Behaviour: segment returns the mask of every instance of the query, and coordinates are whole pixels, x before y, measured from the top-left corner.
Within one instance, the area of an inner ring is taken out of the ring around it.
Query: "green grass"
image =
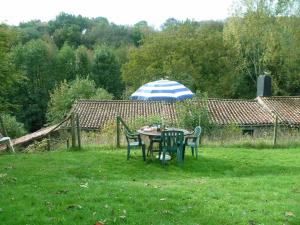
[[[109,150],[93,148],[88,148],[81,151],[60,151],[32,154],[0,155],[0,224],[8,225],[23,224],[37,225],[44,224],[75,224],[82,225],[94,224],[98,221],[105,221],[105,224],[184,224],[218,225],[247,224],[281,225],[285,224],[300,225],[300,149],[266,149],[262,150],[223,148],[204,148],[198,160],[191,157],[189,151],[183,166],[179,166],[173,161],[164,168],[156,161],[148,160],[145,164],[141,159],[140,151],[135,151],[130,161],[125,160],[126,150]]]

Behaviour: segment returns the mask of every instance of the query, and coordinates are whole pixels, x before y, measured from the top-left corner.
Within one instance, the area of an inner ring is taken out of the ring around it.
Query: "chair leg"
[[[150,138],[150,142],[147,153],[147,156],[149,156],[149,153],[152,157],[153,155],[153,142]]]
[[[166,152],[164,150],[163,153],[163,157],[162,162],[164,166],[166,164],[165,159]],[[160,158],[159,157],[159,159],[160,159]]]
[[[145,146],[143,143],[142,148],[143,161],[146,161],[146,154],[145,150]]]
[[[183,145],[182,154],[182,159],[184,162],[185,154],[185,144]]]
[[[182,161],[182,157],[181,152],[179,148],[177,148],[177,154],[176,152],[177,159],[177,163],[180,163]]]
[[[192,156],[194,157],[194,147],[191,147]]]
[[[158,158],[160,161],[160,159],[162,152],[163,151],[159,150],[158,154]]]
[[[130,156],[130,146],[128,146],[127,149],[127,160],[129,160]]]

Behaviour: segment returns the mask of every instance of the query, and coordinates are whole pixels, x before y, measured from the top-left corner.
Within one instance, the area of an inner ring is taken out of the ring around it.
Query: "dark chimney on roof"
[[[272,84],[271,77],[267,75],[259,75],[259,76],[257,80],[257,97],[259,96],[264,97],[268,97],[272,95],[272,91],[271,88]]]

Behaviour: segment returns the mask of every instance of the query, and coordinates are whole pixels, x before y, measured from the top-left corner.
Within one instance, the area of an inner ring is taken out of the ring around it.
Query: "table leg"
[[[149,153],[152,157],[153,155],[153,142],[151,137],[149,137],[150,142],[147,153],[147,156],[149,156]]]

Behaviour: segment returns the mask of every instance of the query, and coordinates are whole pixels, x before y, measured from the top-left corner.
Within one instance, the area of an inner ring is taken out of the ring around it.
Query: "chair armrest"
[[[136,133],[132,133],[126,132],[126,137],[131,140],[133,140],[139,142],[140,145],[143,145],[144,144],[141,138],[140,134]]]
[[[186,136],[185,139],[185,144],[186,142],[187,144],[188,140],[192,139],[194,142],[194,138],[196,137],[192,136]]]

